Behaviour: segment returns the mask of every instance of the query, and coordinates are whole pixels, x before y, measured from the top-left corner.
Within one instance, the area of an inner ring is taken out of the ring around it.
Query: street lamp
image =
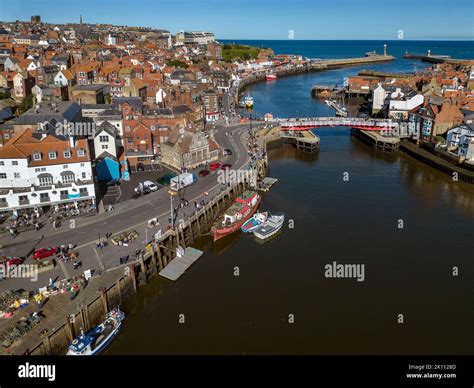
[[[179,193],[175,191],[170,189],[168,192],[170,195],[170,201],[171,211],[170,215],[171,217],[171,226],[174,227],[174,215],[173,200],[173,196],[177,195]]]

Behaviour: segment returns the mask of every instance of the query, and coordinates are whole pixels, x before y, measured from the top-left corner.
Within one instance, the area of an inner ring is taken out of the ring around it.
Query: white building
[[[373,100],[372,105],[372,113],[376,113],[380,111],[384,106],[387,93],[380,83],[379,83],[377,87],[373,90],[373,94],[372,99]]]
[[[417,94],[412,97],[406,97],[397,88],[397,92],[392,93],[391,98],[394,98],[394,95],[398,95],[399,99],[390,99],[389,104],[389,117],[407,119],[409,111],[423,104],[424,100],[424,96],[421,94]]]
[[[452,129],[447,132],[447,143],[448,149],[452,149],[459,157],[463,157],[467,161],[474,162],[474,129],[468,125],[464,124],[459,126]]]
[[[0,211],[7,211],[22,208],[31,208],[88,200],[95,202],[95,191],[88,145],[85,139],[79,140],[69,139],[55,135],[55,128],[50,127],[43,131],[28,129],[18,135],[0,149]]]

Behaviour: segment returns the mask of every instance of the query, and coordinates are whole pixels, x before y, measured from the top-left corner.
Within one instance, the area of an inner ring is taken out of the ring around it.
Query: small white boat
[[[268,212],[257,212],[255,215],[248,220],[242,225],[241,230],[245,233],[249,233],[256,229],[256,228],[267,220],[268,216]]]
[[[118,333],[120,331],[123,319],[125,318],[125,314],[117,308],[110,311],[106,316],[105,320],[100,324],[86,333],[83,333],[72,341],[68,346],[68,350],[67,355],[82,355],[80,356],[96,355],[106,347]]]
[[[253,106],[254,101],[252,97],[250,96],[246,96],[244,99],[245,106],[248,108],[252,108]]]
[[[274,236],[282,229],[285,217],[282,215],[271,215],[266,221],[254,229],[253,233],[255,237],[261,240],[266,240]]]

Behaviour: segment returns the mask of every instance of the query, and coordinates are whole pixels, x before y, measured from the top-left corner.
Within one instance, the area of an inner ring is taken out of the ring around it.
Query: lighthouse
[[[387,56],[387,44],[384,44],[384,54],[382,55]]]

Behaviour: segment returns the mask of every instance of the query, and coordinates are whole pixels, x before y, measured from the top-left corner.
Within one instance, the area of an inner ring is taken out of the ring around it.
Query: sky
[[[401,33],[404,39],[412,40],[465,39],[474,40],[474,1],[470,0],[320,0],[177,0],[170,1],[156,0],[84,0],[76,1],[54,0],[0,0],[0,20],[12,21],[19,20],[29,20],[32,15],[41,15],[43,22],[54,23],[78,22],[81,14],[84,22],[163,28],[175,33],[180,30],[203,30],[215,32],[217,39],[287,39],[291,36],[295,39],[398,39]]]

